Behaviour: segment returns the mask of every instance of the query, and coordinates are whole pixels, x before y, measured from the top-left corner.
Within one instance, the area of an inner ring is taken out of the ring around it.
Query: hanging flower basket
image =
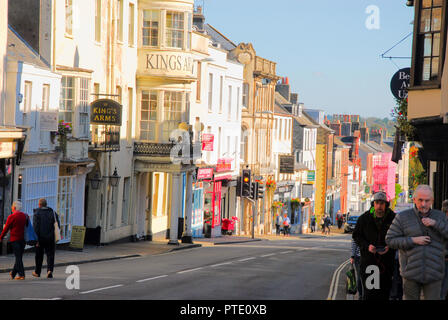
[[[268,179],[266,183],[266,188],[269,190],[274,190],[272,191],[276,190],[276,182],[274,180],[270,179]]]
[[[274,201],[272,205],[272,207],[276,209],[284,207],[284,203],[280,201]]]
[[[60,148],[61,148],[63,154],[63,158],[66,158],[67,148],[67,139],[69,135],[70,135],[72,131],[72,127],[71,123],[66,122],[62,120],[60,120],[58,126],[58,130],[57,134]]]

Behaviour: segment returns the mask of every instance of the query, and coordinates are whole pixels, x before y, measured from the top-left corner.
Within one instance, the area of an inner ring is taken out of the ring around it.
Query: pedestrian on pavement
[[[25,231],[25,226],[28,226],[29,221],[28,217],[25,213],[21,212],[22,204],[18,201],[14,201],[12,207],[12,213],[8,217],[4,228],[0,236],[0,242],[7,233],[10,232],[10,237],[9,241],[13,250],[15,257],[15,263],[12,271],[9,273],[12,280],[14,279],[19,280],[25,280],[25,272],[23,262],[23,256],[25,245],[24,233]]]
[[[341,229],[343,222],[343,216],[340,210],[339,210],[336,216],[337,223],[338,229]]]
[[[315,232],[316,224],[316,217],[314,213],[313,213],[311,217],[311,233]]]
[[[446,300],[448,297],[447,298],[448,292],[448,243],[447,241],[445,248],[446,248],[445,261],[445,270],[443,282],[442,281],[441,298],[442,300]],[[446,216],[448,219],[448,199],[442,202],[442,206],[441,210]]]
[[[395,218],[387,234],[386,239],[388,246],[395,249],[399,249],[400,270],[403,281],[403,300],[419,300],[422,292],[425,300],[440,300],[442,281],[444,277],[445,259],[445,247],[448,236],[448,222],[446,216],[442,211],[431,209],[434,199],[434,195],[430,186],[426,185],[419,185],[415,190],[413,199],[415,207],[401,212]]]
[[[283,220],[280,214],[277,211],[275,223],[276,225],[276,235],[280,235],[280,231],[283,221]]]
[[[330,235],[330,225],[332,224],[331,219],[328,214],[327,216],[326,214],[325,218],[324,223],[325,234]]]
[[[34,209],[33,225],[38,239],[36,246],[35,261],[35,271],[31,274],[36,277],[40,277],[42,267],[44,252],[45,252],[47,259],[47,278],[53,278],[54,263],[55,255],[55,229],[54,224],[56,220],[60,228],[60,223],[59,218],[56,212],[54,212],[52,208],[47,207],[47,199],[41,198],[38,203],[39,208]]]
[[[358,300],[363,300],[363,282],[361,278],[360,265],[361,256],[359,247],[354,240],[355,239],[352,239],[351,244],[351,254],[350,263],[355,266],[356,277],[358,296]]]
[[[389,208],[389,202],[385,193],[380,191],[374,194],[370,209],[364,213],[358,218],[352,237],[360,248],[361,258],[360,267],[362,282],[366,284],[367,279],[372,273],[371,269],[367,270],[369,266],[377,266],[379,270],[379,288],[375,287],[369,289],[367,285],[364,285],[364,290],[363,294],[364,300],[389,300],[394,266],[395,251],[387,246],[385,239],[388,230],[392,222],[395,217],[395,213]]]
[[[323,216],[321,219],[320,223],[322,230],[322,234],[324,234],[326,230],[325,223],[325,217],[327,216]]]
[[[288,236],[290,232],[290,220],[286,213],[285,212],[283,219],[284,236]]]

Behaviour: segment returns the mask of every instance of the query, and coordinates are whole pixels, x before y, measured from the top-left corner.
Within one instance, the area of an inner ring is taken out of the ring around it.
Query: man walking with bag
[[[22,258],[23,256],[25,245],[24,235],[25,231],[25,227],[28,223],[27,215],[20,211],[22,207],[21,202],[15,201],[12,206],[12,214],[8,216],[5,227],[2,232],[0,236],[0,242],[7,233],[10,232],[10,241],[15,257],[15,263],[13,269],[10,273],[11,280],[25,280],[25,272]]]
[[[59,231],[60,224],[58,215],[51,208],[47,207],[47,203],[46,199],[42,198],[38,201],[39,208],[34,210],[33,225],[38,238],[38,243],[36,244],[35,267],[35,271],[31,274],[36,277],[40,277],[42,267],[44,251],[47,257],[47,278],[53,278],[53,274],[55,253],[55,242],[61,238],[54,233]],[[56,221],[58,227],[55,228]]]
[[[380,191],[374,194],[373,200],[371,204],[371,208],[359,217],[354,231],[352,237],[359,247],[361,256],[360,263],[360,271],[364,290],[363,294],[364,300],[389,300],[391,286],[394,267],[395,250],[388,247],[385,239],[390,226],[395,217],[395,213],[389,208],[389,203],[386,193]],[[372,271],[367,271],[375,265],[379,271],[379,286],[369,286],[366,282]]]

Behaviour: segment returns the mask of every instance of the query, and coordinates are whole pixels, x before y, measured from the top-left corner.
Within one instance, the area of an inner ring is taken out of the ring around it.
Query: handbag
[[[55,212],[53,210],[54,220],[55,220],[54,223],[54,227],[55,243],[56,243],[61,240],[61,238],[60,229],[57,221]]]
[[[352,264],[350,268],[346,273],[347,277],[346,278],[346,290],[347,294],[355,295],[357,291],[357,285],[355,275],[355,271],[353,266]]]
[[[30,220],[28,215],[27,214],[27,219],[28,225],[25,225],[24,238],[26,244],[32,246],[33,246],[38,242],[38,238],[35,232],[32,224]]]

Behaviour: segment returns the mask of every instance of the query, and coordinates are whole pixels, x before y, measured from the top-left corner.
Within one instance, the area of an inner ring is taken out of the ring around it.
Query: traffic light
[[[254,200],[256,200],[257,192],[258,183],[256,182],[252,182],[251,185],[250,194],[250,198]]]
[[[256,183],[258,184],[257,191],[257,199],[263,199],[264,197],[264,191],[265,193],[264,185],[260,184],[262,183]]]
[[[244,169],[242,172],[241,192],[241,196],[244,197],[250,197],[251,195],[251,170]]]
[[[238,177],[237,182],[236,191],[236,195],[237,197],[241,197],[242,191],[242,177],[240,177],[242,176]]]

